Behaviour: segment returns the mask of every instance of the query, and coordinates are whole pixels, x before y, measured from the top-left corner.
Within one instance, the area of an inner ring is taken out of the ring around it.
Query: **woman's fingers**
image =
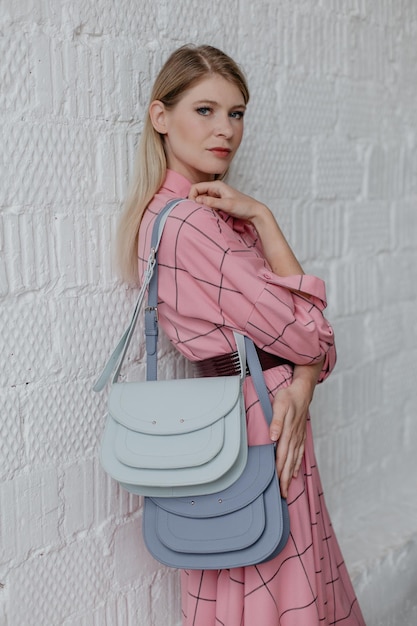
[[[294,445],[291,444],[287,447],[281,447],[281,449],[277,449],[277,456],[276,460],[277,468],[277,473],[279,477],[282,496],[286,498],[288,494],[288,490],[292,479],[298,475],[298,471],[300,467],[304,451],[304,442],[298,442]]]
[[[267,210],[266,206],[258,202],[251,197],[244,194],[238,191],[221,181],[209,181],[194,184],[191,188],[188,197],[192,200],[210,207],[216,209],[222,210],[234,217],[248,221]]]
[[[189,199],[196,201],[198,201],[197,198],[204,196],[221,198],[225,193],[226,189],[226,185],[220,181],[206,181],[208,182],[197,183],[192,186],[189,193]]]
[[[303,457],[306,434],[306,421],[308,406],[305,401],[304,395],[299,388],[290,386],[276,393],[273,405],[274,414],[270,429],[271,441],[277,441],[276,458],[276,465],[283,497],[287,497],[290,483],[293,477],[297,475]]]
[[[304,453],[305,445],[305,438],[304,441],[302,445],[299,450],[293,473],[293,478],[297,478],[299,470],[300,469]]]

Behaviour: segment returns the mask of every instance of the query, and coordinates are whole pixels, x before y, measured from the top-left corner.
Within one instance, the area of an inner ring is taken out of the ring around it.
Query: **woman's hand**
[[[199,183],[192,185],[188,198],[196,202],[200,203],[215,209],[224,211],[234,217],[247,221],[253,221],[263,213],[270,212],[266,206],[252,198],[238,191],[221,181],[206,181],[208,182]]]
[[[265,256],[273,272],[281,276],[286,276],[303,273],[302,269],[279,227],[273,214],[267,206],[248,196],[238,191],[221,181],[210,181],[195,184],[191,187],[188,198],[217,210],[221,210],[236,218],[250,222],[255,228],[260,238]]]
[[[295,366],[293,381],[289,387],[278,390],[273,401],[273,418],[270,428],[271,441],[277,441],[276,458],[277,471],[280,481],[281,494],[286,499],[291,480],[297,476],[303,458],[306,435],[306,428],[309,406],[312,400],[315,387],[322,368],[322,361],[313,365]]]

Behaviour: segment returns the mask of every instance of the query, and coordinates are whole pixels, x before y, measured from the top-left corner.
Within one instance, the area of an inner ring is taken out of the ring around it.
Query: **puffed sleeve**
[[[281,277],[272,272],[255,243],[243,232],[237,232],[216,213],[206,207],[190,207],[191,203],[184,203],[177,207],[167,221],[164,234],[165,244],[160,247],[160,292],[164,301],[181,319],[194,318],[209,322],[217,326],[226,326],[249,335],[260,348],[300,365],[316,363],[325,357],[320,380],[324,380],[334,366],[336,357],[333,330],[323,315],[326,304],[325,286],[321,279],[308,275]]]

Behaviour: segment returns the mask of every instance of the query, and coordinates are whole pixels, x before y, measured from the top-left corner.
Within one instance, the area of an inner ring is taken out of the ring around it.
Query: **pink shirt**
[[[299,364],[311,364],[326,356],[320,380],[324,380],[333,368],[336,360],[333,330],[322,314],[326,304],[325,285],[321,279],[310,275],[298,275],[283,277],[274,274],[263,256],[261,244],[255,229],[244,222],[191,201],[186,201],[178,205],[168,217],[159,249],[158,311],[160,324],[178,350],[190,360],[198,360],[236,350],[231,330],[237,330],[252,338],[257,345],[267,351]],[[187,178],[169,169],[164,183],[145,212],[139,234],[139,271],[141,276],[149,253],[151,232],[155,217],[168,201],[174,198],[187,198],[191,185]],[[309,299],[292,292],[293,289],[309,294]]]

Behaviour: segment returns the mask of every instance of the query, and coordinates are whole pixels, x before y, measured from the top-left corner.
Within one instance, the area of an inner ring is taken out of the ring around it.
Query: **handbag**
[[[248,454],[245,409],[242,386],[246,370],[245,343],[242,336],[235,332],[240,362],[241,375],[161,381],[157,380],[157,344],[158,332],[157,309],[157,278],[158,274],[157,253],[164,225],[169,213],[182,200],[173,200],[166,205],[156,218],[151,240],[151,247],[143,282],[130,323],[93,388],[96,392],[102,390],[115,368],[115,372],[108,399],[108,413],[100,450],[100,459],[104,470],[127,490],[135,494],[165,497],[207,494],[225,489],[235,482],[245,468]],[[133,334],[148,286],[148,299],[145,311],[145,325],[147,360],[147,382],[118,382],[120,371]]]
[[[145,497],[142,524],[143,537],[148,550],[159,562],[172,567],[186,569],[225,569],[258,564],[274,558],[286,546],[290,529],[287,502],[281,497],[275,462],[275,444],[248,447],[248,462],[241,476],[228,488],[214,494],[183,498],[161,498]],[[272,409],[263,375],[253,342],[245,337],[249,368],[268,425],[272,419]]]

